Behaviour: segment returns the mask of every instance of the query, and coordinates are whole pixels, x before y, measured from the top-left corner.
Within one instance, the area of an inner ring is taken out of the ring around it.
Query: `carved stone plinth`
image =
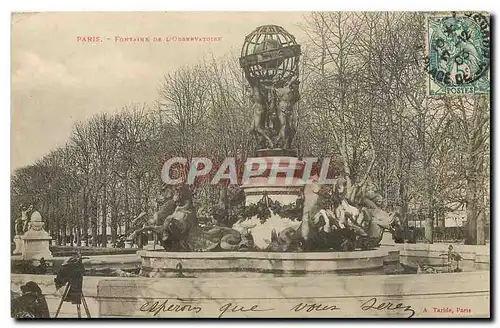
[[[39,260],[43,257],[45,261],[53,259],[52,253],[51,253],[49,248],[50,242],[52,238],[44,229],[44,223],[40,214],[37,210],[31,215],[31,219],[29,223],[29,229],[22,237],[24,244],[24,250],[22,254],[23,260]]]
[[[13,240],[15,244],[15,248],[13,252],[13,255],[20,255],[23,253],[24,247],[24,243],[22,239],[22,235],[16,235]]]
[[[260,202],[276,202],[283,206],[293,206],[299,197],[302,197],[303,193],[304,184],[301,178],[304,162],[295,157],[289,156],[271,156],[283,153],[283,150],[261,150],[259,154],[268,156],[261,157],[257,157],[258,161],[265,161],[267,167],[266,171],[255,177],[251,177],[245,182],[241,186],[245,193],[245,205],[247,208]],[[250,217],[243,221],[243,225],[252,227],[248,229],[252,234],[255,246],[259,249],[263,250],[267,248],[271,241],[271,233],[274,228],[278,234],[283,230],[292,226],[297,228],[301,222],[295,218],[282,217],[276,214],[271,211],[270,217],[265,220],[261,220],[257,215]],[[285,173],[278,173],[275,179],[270,178],[271,171],[274,164],[279,162],[281,167],[289,167],[296,173],[285,178]],[[249,158],[245,164],[246,170],[255,169],[255,158]],[[268,207],[271,208],[272,204]]]

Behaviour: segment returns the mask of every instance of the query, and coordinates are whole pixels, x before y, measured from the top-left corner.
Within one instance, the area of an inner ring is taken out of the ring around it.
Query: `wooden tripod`
[[[64,301],[66,298],[69,292],[71,286],[71,282],[67,282],[66,287],[60,302],[59,304],[55,315],[54,318],[57,318],[59,314]],[[90,311],[89,311],[87,303],[82,290],[81,294],[81,298],[87,317],[87,318],[91,318]],[[81,318],[81,311],[80,304],[76,304],[76,306],[78,318]]]

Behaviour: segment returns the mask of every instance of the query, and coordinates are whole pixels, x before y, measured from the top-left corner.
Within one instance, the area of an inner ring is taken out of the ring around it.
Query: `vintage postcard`
[[[13,12],[11,43],[11,314],[13,318],[407,318],[491,318],[490,262],[490,69],[491,65],[490,14],[486,12]]]

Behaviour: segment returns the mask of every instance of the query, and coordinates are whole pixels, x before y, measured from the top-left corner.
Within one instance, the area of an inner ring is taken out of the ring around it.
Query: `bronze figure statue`
[[[259,27],[247,36],[243,45],[240,60],[240,64],[251,89],[252,108],[254,115],[251,132],[257,139],[258,149],[291,149],[295,131],[295,127],[292,118],[292,113],[295,105],[299,99],[298,81],[299,73],[299,59],[301,54],[300,45],[296,44],[295,37],[279,26],[273,25],[265,25]]]
[[[296,133],[295,124],[292,120],[294,107],[300,98],[298,84],[299,86],[298,76],[296,76],[282,88],[275,88],[275,94],[277,106],[276,111],[279,122],[278,145],[285,149],[290,149],[292,145],[292,141]]]
[[[269,134],[268,135],[269,107],[267,101],[267,95],[265,95],[266,91],[257,84],[251,86],[251,99],[252,103],[253,117],[252,126],[250,132],[256,137],[259,147],[264,148],[274,148],[274,143]]]

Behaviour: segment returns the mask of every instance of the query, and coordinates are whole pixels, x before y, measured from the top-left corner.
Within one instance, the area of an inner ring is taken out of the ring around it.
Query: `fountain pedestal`
[[[267,199],[271,201],[278,201],[282,206],[293,204],[303,195],[304,184],[301,178],[304,166],[304,162],[298,159],[295,152],[288,150],[279,149],[257,150],[257,157],[248,158],[245,164],[245,170],[255,170],[255,166],[265,161],[266,169],[260,176],[251,177],[240,186],[245,191],[245,206],[249,207]],[[259,249],[264,250],[269,246],[271,238],[271,232],[274,228],[278,234],[283,230],[291,226],[296,227],[300,226],[300,221],[293,219],[285,218],[271,212],[271,216],[264,223],[255,215],[243,221],[242,225],[254,226],[248,230],[252,233],[255,246]],[[273,168],[278,173],[273,176]],[[290,170],[287,177],[285,170]]]

